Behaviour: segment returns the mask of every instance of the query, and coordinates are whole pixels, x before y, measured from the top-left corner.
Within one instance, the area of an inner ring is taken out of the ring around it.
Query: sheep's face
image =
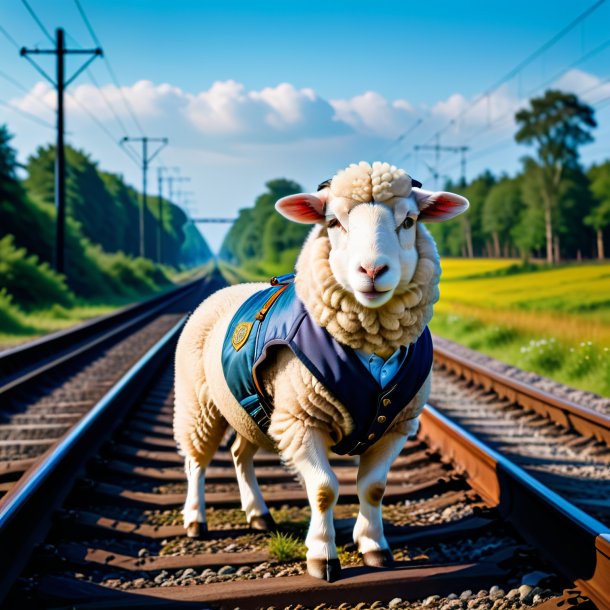
[[[332,272],[341,285],[352,292],[357,301],[367,307],[378,307],[389,301],[401,285],[407,285],[413,277],[418,258],[415,246],[415,224],[419,211],[414,199],[410,198],[397,205],[382,203],[362,203],[347,205],[342,200],[328,201],[325,211],[328,235],[331,245],[329,260]]]
[[[413,181],[404,171],[385,163],[370,164],[362,162],[338,173],[331,181],[323,184],[317,193],[292,195],[279,200],[276,205],[277,210],[291,220],[304,223],[319,223],[326,227],[331,247],[329,257],[330,267],[337,281],[354,295],[355,299],[365,307],[374,308],[382,306],[406,288],[413,277],[417,264],[416,234],[418,222],[437,222],[450,219],[468,208],[467,200],[455,194],[442,192],[432,193],[413,186]]]

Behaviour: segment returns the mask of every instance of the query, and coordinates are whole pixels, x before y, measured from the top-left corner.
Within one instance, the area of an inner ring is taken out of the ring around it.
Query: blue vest
[[[223,344],[222,355],[223,371],[232,394],[265,435],[269,427],[273,404],[264,391],[256,371],[276,346],[287,346],[303,364],[347,409],[354,423],[354,429],[331,448],[337,454],[357,455],[364,452],[382,436],[400,412],[418,392],[431,370],[433,350],[430,332],[427,326],[411,347],[403,364],[383,389],[372,376],[353,349],[338,342],[323,328],[315,323],[296,294],[292,276],[285,276],[279,284],[255,293],[238,310],[231,321]]]

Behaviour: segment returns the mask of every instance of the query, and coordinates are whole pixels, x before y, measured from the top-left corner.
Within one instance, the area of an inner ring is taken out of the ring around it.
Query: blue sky
[[[468,172],[470,177],[488,167],[495,172],[516,172],[525,149],[512,144],[514,110],[550,85],[576,91],[592,104],[609,96],[610,46],[602,48],[610,32],[610,2],[605,3],[572,32],[478,104],[471,102],[594,2],[515,0],[511,2],[410,2],[316,1],[219,2],[175,0],[80,0],[124,90],[118,93],[103,62],[97,59],[91,70],[110,107],[85,73],[69,89],[79,104],[68,99],[67,122],[68,140],[91,153],[101,167],[124,174],[128,181],[139,185],[138,167],[113,142],[126,134],[141,135],[123,101],[126,96],[146,135],[170,137],[170,145],[160,156],[163,164],[182,167],[182,175],[189,175],[193,215],[232,215],[263,190],[265,181],[280,175],[295,179],[308,189],[350,162],[382,158],[398,164],[433,188],[433,155],[413,152],[413,145],[434,143],[434,133],[441,131],[441,145],[469,145]],[[0,78],[0,99],[53,123],[53,92],[0,32],[0,71],[16,80],[31,93],[27,95],[4,78]],[[49,31],[60,25],[66,29],[71,44],[94,45],[72,0],[28,0]],[[2,0],[0,23],[19,45],[47,47],[48,42],[20,0]],[[8,123],[21,159],[54,137],[53,132],[0,105],[0,122]],[[610,157],[609,104],[599,102],[596,143],[582,150],[586,163]],[[459,176],[459,159],[446,153],[437,169],[441,176]],[[226,228],[208,225],[201,230],[216,248]],[[83,105],[105,126],[104,132],[83,109]]]

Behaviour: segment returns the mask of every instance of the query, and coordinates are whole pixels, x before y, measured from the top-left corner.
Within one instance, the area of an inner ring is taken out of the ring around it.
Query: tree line
[[[0,126],[0,279],[4,293],[18,306],[26,309],[55,303],[69,305],[76,297],[95,298],[147,293],[170,281],[168,274],[169,266],[179,269],[198,265],[212,257],[208,245],[180,208],[168,201],[163,202],[164,215],[162,236],[164,267],[152,262],[156,255],[157,220],[160,207],[158,197],[150,197],[146,214],[146,259],[137,257],[138,247],[138,218],[139,194],[125,183],[121,176],[102,171],[86,152],[66,147],[66,203],[67,211],[66,234],[66,276],[60,276],[51,270],[55,229],[54,182],[55,149],[51,146],[41,147],[29,158],[23,167],[18,164],[16,151],[11,145],[11,136],[6,126]]]
[[[570,93],[550,90],[540,97],[532,99],[529,106],[516,114],[517,129],[515,140],[520,143],[533,146],[535,154],[523,157],[521,171],[515,176],[495,176],[488,170],[467,184],[448,182],[445,188],[461,193],[470,200],[471,209],[456,222],[433,226],[432,230],[442,254],[456,256],[520,257],[527,259],[533,256],[554,263],[567,259],[595,258],[604,259],[610,221],[610,160],[584,169],[579,158],[579,147],[593,141],[593,130],[597,125],[592,108]]]
[[[605,247],[610,231],[610,160],[584,169],[579,158],[579,147],[592,141],[596,123],[593,109],[571,93],[549,90],[542,96],[531,100],[529,106],[516,114],[516,142],[533,147],[533,154],[523,157],[521,170],[514,176],[496,175],[487,170],[469,182],[447,182],[443,188],[467,196],[471,205],[467,213],[449,222],[429,225],[442,255],[461,257],[516,257],[545,259],[549,264],[569,259],[605,258]],[[274,202],[284,195],[304,191],[301,186],[290,180],[278,179],[266,183],[268,191],[257,198],[254,207],[241,210],[237,221],[226,236],[220,254],[221,258],[250,271],[265,274],[290,270],[309,227],[288,222],[273,211]]]

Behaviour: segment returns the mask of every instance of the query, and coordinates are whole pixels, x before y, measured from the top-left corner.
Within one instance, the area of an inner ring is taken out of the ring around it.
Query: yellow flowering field
[[[479,259],[473,260],[444,258],[442,262],[441,296],[431,326],[434,332],[510,363],[588,390],[610,395],[610,263],[574,263],[554,267],[540,266],[535,270],[521,270],[518,261]]]

